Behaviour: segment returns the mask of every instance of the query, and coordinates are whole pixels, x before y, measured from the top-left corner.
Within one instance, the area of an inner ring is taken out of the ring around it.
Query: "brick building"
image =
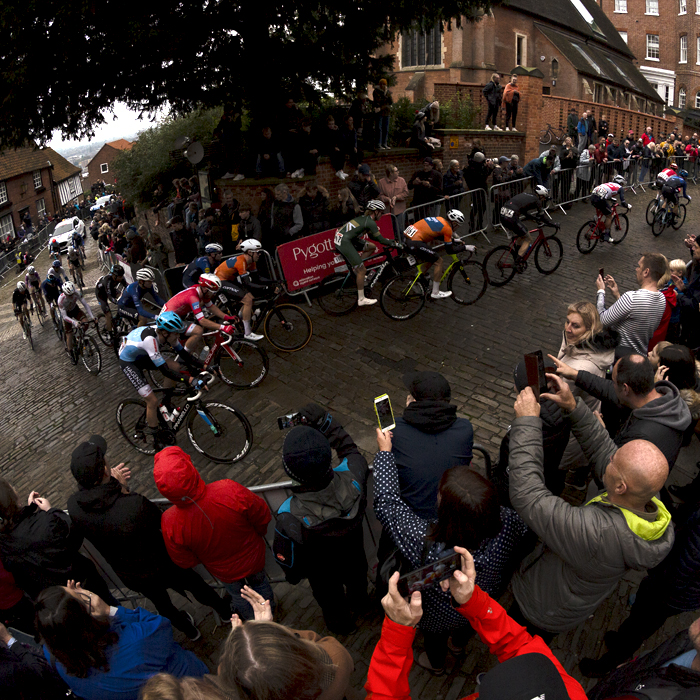
[[[679,108],[700,109],[700,0],[599,0],[602,8],[637,58],[639,69],[657,91],[667,105]]]
[[[124,139],[120,139],[112,142],[105,143],[99,151],[93,157],[88,164],[88,174],[86,186],[89,187],[97,181],[103,181],[107,184],[116,184],[116,177],[113,171],[111,171],[111,165],[118,153],[124,150],[130,150],[133,146],[135,142],[130,142]]]
[[[425,33],[416,31],[401,34],[395,42],[383,50],[395,54],[395,85],[392,89],[395,97],[406,96],[415,101],[434,97],[436,83],[467,83],[486,84],[494,71],[507,75],[517,66],[534,67],[543,73],[543,94],[597,103],[654,114],[662,113],[663,101],[634,63],[634,55],[595,0],[509,0],[507,5],[498,6],[475,22],[463,22],[459,29],[454,25],[440,32],[437,26]]]

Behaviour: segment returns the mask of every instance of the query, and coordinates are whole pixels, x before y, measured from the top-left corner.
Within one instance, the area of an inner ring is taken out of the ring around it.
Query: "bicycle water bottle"
[[[261,314],[261,310],[260,308],[256,308],[253,314],[252,319],[252,320],[256,320]]]
[[[205,361],[210,350],[209,346],[205,346],[201,353],[200,354],[199,359],[203,361]]]
[[[172,421],[172,417],[167,408],[162,404],[159,405],[159,410],[163,417],[166,422]]]
[[[176,422],[181,412],[181,408],[177,407],[175,408],[174,408],[172,413],[171,416],[171,420],[173,423]]]

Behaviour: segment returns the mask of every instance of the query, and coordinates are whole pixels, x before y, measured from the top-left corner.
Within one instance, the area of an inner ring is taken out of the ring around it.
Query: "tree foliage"
[[[179,114],[234,101],[248,106],[255,115],[277,106],[286,92],[312,102],[329,93],[344,95],[392,71],[391,56],[376,55],[378,47],[410,27],[431,27],[437,22],[459,23],[462,16],[472,17],[502,0],[445,0],[440,3],[417,3],[412,0],[393,0],[379,5],[373,0],[340,3],[336,0],[277,0],[268,3],[255,0],[179,0],[173,3],[147,3],[128,0],[5,0],[0,6],[0,95],[0,142],[4,147],[20,145],[31,139],[44,144],[57,129],[68,139],[88,137],[104,119],[101,113],[119,101],[145,113],[166,105]]]

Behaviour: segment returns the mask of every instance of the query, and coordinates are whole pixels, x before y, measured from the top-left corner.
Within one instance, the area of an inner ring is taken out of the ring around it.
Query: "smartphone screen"
[[[294,414],[289,414],[277,418],[278,426],[280,430],[283,430],[294,426],[300,423],[300,413],[292,413]]]
[[[411,594],[415,591],[422,591],[450,577],[461,565],[461,558],[459,554],[453,553],[441,558],[434,562],[402,576],[398,582],[398,589],[402,596],[407,596]]]
[[[539,350],[533,353],[529,353],[524,355],[528,384],[533,390],[535,397],[539,400],[540,395],[548,391],[543,355],[542,351]]]
[[[599,274],[604,280],[605,276],[604,268],[599,268]]]
[[[395,422],[390,400],[388,395],[385,394],[378,397],[374,400],[376,412],[380,429],[384,432],[393,429],[395,426]]]

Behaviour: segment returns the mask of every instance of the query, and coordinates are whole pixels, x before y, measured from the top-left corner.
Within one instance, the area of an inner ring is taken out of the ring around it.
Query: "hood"
[[[74,497],[75,501],[81,508],[84,512],[99,513],[103,513],[109,510],[114,504],[119,497],[121,492],[121,486],[117,480],[113,478],[109,482],[87,489],[81,489]]]
[[[586,343],[581,343],[574,345],[568,345],[564,332],[562,335],[562,345],[561,349],[564,358],[575,358],[587,361],[596,366],[599,370],[604,371],[614,362],[615,353],[615,349],[619,343],[619,333],[610,329],[604,329],[603,331],[595,335]]]
[[[403,418],[408,424],[425,433],[432,434],[443,432],[452,426],[456,420],[456,406],[452,405],[445,401],[425,400],[411,402],[404,411]]]
[[[156,485],[161,495],[169,500],[176,506],[183,507],[194,501],[199,500],[204,494],[206,486],[190,458],[181,448],[173,446],[165,448],[156,454],[154,461],[154,477]]]
[[[668,427],[682,432],[690,425],[691,419],[690,411],[686,403],[681,396],[679,390],[668,381],[663,380],[655,383],[655,390],[662,396],[631,412],[638,419],[652,420]]]
[[[662,538],[671,523],[671,516],[669,512],[662,502],[657,498],[652,498],[651,502],[656,512],[656,516],[653,520],[644,518],[637,514],[633,511],[610,503],[607,499],[607,492],[603,492],[589,501],[586,505],[588,505],[598,502],[618,509],[623,515],[630,531],[639,538],[645,542],[652,542]]]

